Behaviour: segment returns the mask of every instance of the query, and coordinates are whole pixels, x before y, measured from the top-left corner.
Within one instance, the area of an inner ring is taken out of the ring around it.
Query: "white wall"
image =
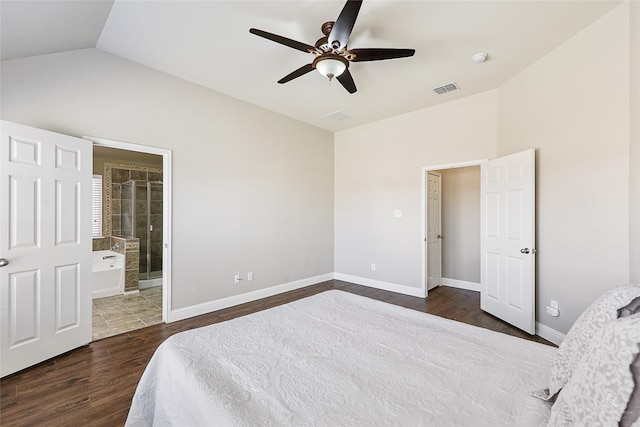
[[[628,4],[623,4],[551,52],[498,89],[498,155],[506,155],[529,148],[537,149],[537,273],[538,321],[565,333],[586,306],[607,289],[629,282],[629,228],[630,115],[629,102],[630,79],[629,70],[629,23]],[[547,315],[544,308],[552,298],[559,302],[561,317],[554,318]]]
[[[442,277],[474,283],[480,283],[480,166],[469,167],[441,170],[442,204],[442,216],[441,220],[443,237],[442,242]]]
[[[335,272],[361,278],[376,280],[415,289],[422,286],[422,267],[421,205],[422,167],[495,157],[496,127],[496,91],[484,93],[344,131],[335,133]],[[402,218],[394,217],[394,210],[402,210]],[[370,263],[376,263],[376,270],[371,272]]]
[[[1,109],[2,119],[76,136],[86,135],[164,148],[173,150],[173,296],[173,310],[271,286],[333,272],[333,134],[190,83],[93,49],[2,62]],[[252,272],[255,280],[234,285],[233,274]]]

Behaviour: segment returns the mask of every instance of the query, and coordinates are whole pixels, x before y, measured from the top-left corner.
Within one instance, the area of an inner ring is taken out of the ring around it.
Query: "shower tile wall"
[[[124,236],[133,236],[132,221],[132,184],[133,183],[129,182],[121,184],[117,184],[121,187],[120,194],[121,209],[120,224],[120,234]]]
[[[126,267],[125,272],[125,290],[128,291],[139,289],[139,267],[138,262],[140,254],[139,243],[139,239],[135,238],[128,239],[125,245],[125,263]]]
[[[135,291],[139,289],[139,271],[138,273],[139,246],[138,239],[129,237],[112,237],[111,240],[112,245],[118,244],[117,252],[123,254],[125,257],[125,292]]]
[[[109,250],[111,247],[110,242],[110,238],[94,238],[92,244],[93,244],[92,251]]]

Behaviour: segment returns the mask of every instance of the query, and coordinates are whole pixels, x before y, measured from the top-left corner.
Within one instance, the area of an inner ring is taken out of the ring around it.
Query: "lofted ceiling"
[[[0,35],[2,60],[88,48],[94,48],[150,67],[330,131],[337,131],[496,88],[548,52],[621,3],[617,1],[578,0],[508,1],[398,1],[364,0],[350,39],[349,48],[391,47],[416,49],[415,57],[383,61],[352,63],[349,69],[359,90],[354,94],[347,93],[341,85],[313,72],[282,85],[276,81],[312,60],[313,56],[250,34],[248,29],[253,27],[313,45],[321,35],[320,27],[325,21],[336,20],[345,1],[298,0],[294,1],[130,1],[70,0],[21,1],[1,0],[0,5]],[[455,81],[460,90],[438,95],[432,89]],[[472,56],[480,52],[488,53],[488,61],[479,64],[472,61]],[[331,120],[323,116],[341,111],[343,120]]]

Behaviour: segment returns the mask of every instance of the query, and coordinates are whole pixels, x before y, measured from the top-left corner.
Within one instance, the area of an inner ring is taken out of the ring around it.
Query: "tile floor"
[[[142,290],[137,294],[112,296],[93,300],[93,340],[96,340],[157,324],[162,323],[162,286]]]

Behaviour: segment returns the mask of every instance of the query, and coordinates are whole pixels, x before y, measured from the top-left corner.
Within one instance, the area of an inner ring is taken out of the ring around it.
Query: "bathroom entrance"
[[[113,259],[111,270],[121,267],[120,281],[117,289],[107,294],[94,292],[93,307],[93,340],[104,338],[157,324],[166,321],[168,314],[170,275],[164,274],[169,267],[170,247],[168,242],[170,219],[169,173],[167,169],[170,165],[170,151],[107,140],[88,138],[93,141],[94,175],[100,177],[102,194],[96,202],[102,202],[102,234],[93,240],[94,255],[99,251],[106,251],[109,259]],[[94,279],[94,284],[101,282]],[[124,259],[117,263],[119,257]]]

